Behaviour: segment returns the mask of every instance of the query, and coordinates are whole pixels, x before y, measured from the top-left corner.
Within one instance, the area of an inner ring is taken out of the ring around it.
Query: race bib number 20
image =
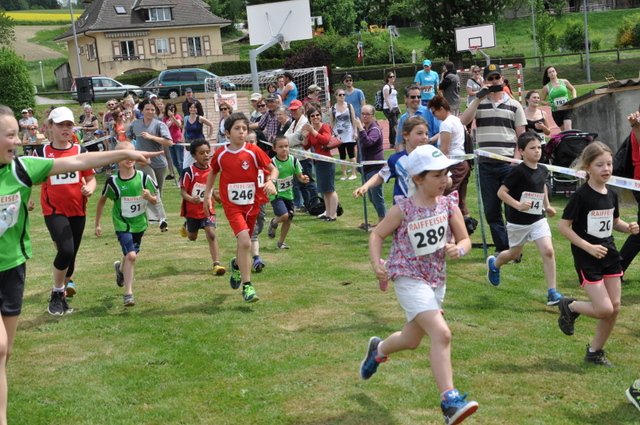
[[[614,209],[610,209],[606,210],[593,210],[589,212],[587,219],[587,234],[600,238],[606,238],[612,235]]]
[[[448,218],[446,213],[418,220],[409,223],[407,229],[410,241],[416,256],[422,256],[431,254],[442,248],[446,245],[447,240],[446,236],[448,228]]]

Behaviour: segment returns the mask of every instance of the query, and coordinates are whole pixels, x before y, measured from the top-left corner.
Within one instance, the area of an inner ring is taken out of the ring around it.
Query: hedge
[[[6,48],[0,48],[0,75],[2,75],[2,90],[0,90],[0,104],[5,105],[12,109],[17,117],[22,109],[31,107],[35,107],[35,91],[26,64],[25,60],[18,56],[13,50]]]

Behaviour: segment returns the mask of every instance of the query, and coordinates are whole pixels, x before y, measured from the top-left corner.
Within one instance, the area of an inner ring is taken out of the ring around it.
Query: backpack
[[[307,208],[309,214],[313,216],[317,216],[325,212],[325,204],[323,199],[321,196],[317,196],[311,199]],[[342,205],[338,202],[337,211],[337,216],[342,216],[344,212]]]
[[[632,159],[632,147],[631,138],[629,135],[623,142],[620,146],[615,154],[613,161],[613,174],[617,176],[629,178],[633,178],[634,170]]]
[[[377,111],[381,111],[385,108],[384,107],[383,87],[375,93],[374,106],[375,110]]]

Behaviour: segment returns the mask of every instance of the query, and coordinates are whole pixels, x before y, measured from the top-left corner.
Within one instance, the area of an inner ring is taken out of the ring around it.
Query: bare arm
[[[128,159],[148,164],[149,158],[165,154],[163,151],[155,152],[146,152],[131,150],[113,150],[101,152],[89,152],[77,155],[55,159],[51,170],[49,174],[53,175],[76,171],[102,167],[102,166]]]
[[[385,267],[380,262],[382,251],[382,246],[384,241],[393,231],[399,227],[402,221],[403,215],[399,207],[396,205],[391,208],[380,223],[372,230],[369,240],[369,250],[371,265],[376,276],[379,280],[383,280],[387,279],[387,272]]]
[[[97,204],[95,220],[95,228],[94,232],[97,237],[99,237],[102,235],[102,231],[100,223],[104,208],[106,201],[107,198],[105,196],[101,196]]]
[[[514,209],[518,211],[526,211],[530,209],[532,205],[532,201],[522,202],[518,201],[511,196],[508,189],[505,185],[501,185],[499,189],[497,194],[500,200]]]
[[[572,98],[576,98],[577,97],[577,93],[575,88],[568,80],[564,80],[565,82],[566,87],[571,91],[572,97]]]
[[[200,116],[199,119],[201,123],[207,126],[209,130],[208,133],[207,137],[210,138],[211,138],[213,133],[214,133],[214,126],[207,118]]]
[[[460,119],[463,125],[467,125],[471,123],[475,117],[475,116],[480,100],[479,98],[475,98],[465,111],[460,117]]]
[[[442,132],[442,131],[437,134],[438,137],[439,134],[439,138],[440,144],[439,149],[446,155],[448,156],[450,151],[451,139],[451,133],[449,132]],[[433,137],[437,140],[437,137]]]
[[[378,186],[385,182],[384,181],[380,174],[376,173],[363,185],[356,189],[353,193],[354,197],[358,197],[363,196],[370,189]]]
[[[207,181],[205,188],[205,192],[204,197],[205,200],[209,200],[211,198],[217,175],[218,174],[211,171],[208,176]],[[209,202],[203,202],[203,209],[206,216],[212,215],[209,207]]]
[[[451,227],[455,242],[456,243],[448,243],[445,247],[445,251],[447,256],[453,259],[459,259],[471,250],[472,245],[466,227],[463,216],[460,210],[457,206],[454,206],[454,211],[449,223]]]
[[[601,245],[594,245],[581,238],[571,227],[572,223],[572,220],[561,219],[559,223],[559,230],[562,235],[566,238],[574,245],[588,253],[594,257],[600,259],[604,257],[607,252],[607,248]]]

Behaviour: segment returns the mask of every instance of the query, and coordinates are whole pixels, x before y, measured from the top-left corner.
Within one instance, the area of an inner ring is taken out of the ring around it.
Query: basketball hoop
[[[480,48],[481,47],[472,46],[474,47],[470,46],[469,45],[469,49],[468,49],[472,56],[475,56]]]
[[[282,41],[279,42],[279,43],[283,51],[284,50],[289,50],[290,48],[290,41],[284,40]]]

